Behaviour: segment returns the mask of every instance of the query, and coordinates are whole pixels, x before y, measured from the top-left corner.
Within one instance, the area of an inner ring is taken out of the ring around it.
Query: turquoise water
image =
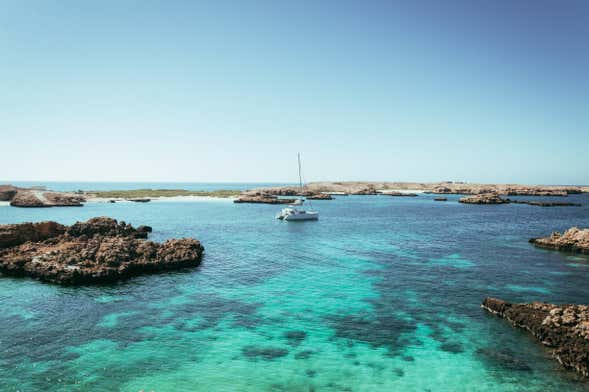
[[[589,386],[572,373],[562,370],[549,352],[524,333],[480,310],[480,303],[487,294],[514,301],[589,302],[589,258],[536,249],[527,243],[528,238],[577,225],[589,226],[589,195],[572,195],[569,200],[584,203],[582,208],[542,208],[525,205],[475,206],[457,204],[455,195],[443,204],[426,195],[413,198],[352,196],[312,203],[322,214],[318,222],[287,223],[273,219],[278,206],[237,204],[226,201],[127,203],[90,203],[81,208],[23,209],[0,206],[0,223],[53,219],[66,224],[100,215],[155,227],[151,238],[158,241],[174,237],[191,236],[202,240],[207,251],[202,265],[197,269],[140,277],[114,285],[73,288],[44,284],[33,280],[0,277],[0,391],[470,391],[589,391]]]

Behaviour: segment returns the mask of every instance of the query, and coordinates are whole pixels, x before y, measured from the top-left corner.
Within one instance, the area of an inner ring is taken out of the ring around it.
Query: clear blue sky
[[[41,180],[296,181],[296,152],[301,151],[307,180],[390,180],[546,183],[589,183],[589,1],[574,1],[346,1],[43,1],[3,1],[0,22],[0,178],[6,180]]]

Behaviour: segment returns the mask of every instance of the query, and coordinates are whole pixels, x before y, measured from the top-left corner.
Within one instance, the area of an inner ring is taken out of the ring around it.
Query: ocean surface
[[[513,301],[535,301],[589,303],[589,258],[537,249],[526,240],[576,225],[589,227],[589,195],[570,195],[567,201],[583,203],[583,207],[544,208],[525,205],[478,206],[457,204],[458,196],[448,196],[448,202],[434,202],[432,194],[411,198],[377,196],[351,196],[312,203],[322,216],[318,222],[283,222],[273,218],[281,206],[236,204],[228,200],[182,201],[156,201],[149,203],[90,203],[80,208],[21,209],[0,205],[0,223],[52,220],[67,224],[97,216],[108,216],[137,225],[153,225],[152,241],[178,237],[196,237],[204,243],[206,253],[200,268],[134,278],[111,286],[59,287],[27,278],[0,277],[0,391],[481,391],[589,391],[589,385],[572,372],[564,371],[546,349],[525,333],[479,308],[486,295]],[[99,189],[81,183],[63,185],[62,189]],[[214,186],[193,184],[191,189],[220,189],[228,186]],[[186,188],[186,185],[153,184],[145,187]],[[134,183],[117,189],[138,188]]]

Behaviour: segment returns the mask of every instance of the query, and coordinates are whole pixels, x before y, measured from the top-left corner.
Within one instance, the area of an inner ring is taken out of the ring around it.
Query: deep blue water
[[[449,196],[447,202],[434,202],[429,194],[413,198],[377,196],[351,196],[312,203],[322,214],[319,222],[283,222],[274,219],[278,206],[234,204],[228,200],[136,203],[88,203],[84,208],[22,209],[0,206],[0,223],[53,220],[67,224],[97,216],[109,216],[138,225],[153,225],[152,240],[189,236],[201,239],[207,251],[201,267],[174,273],[138,277],[115,285],[72,288],[45,284],[33,280],[0,277],[0,390],[5,391],[150,391],[510,391],[589,391],[588,385],[550,359],[550,352],[524,333],[479,309],[485,295],[509,300],[589,303],[589,258],[536,249],[526,240],[575,225],[589,227],[589,195],[570,195],[567,200],[583,203],[583,207],[544,208],[525,205],[478,206],[457,204],[458,196]]]

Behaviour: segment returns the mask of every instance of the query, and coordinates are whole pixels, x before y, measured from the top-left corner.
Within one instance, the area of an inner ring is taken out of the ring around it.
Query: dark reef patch
[[[309,350],[305,350],[295,354],[294,358],[298,360],[299,359],[306,359],[310,358],[314,353],[315,355],[315,351]]]
[[[379,313],[374,317],[368,314],[356,315],[336,316],[331,318],[330,322],[335,331],[335,337],[340,338],[363,342],[369,344],[372,348],[386,347],[392,355],[399,352],[408,344],[403,337],[403,334],[410,333],[416,329],[416,324],[391,315],[383,315]]]
[[[247,346],[242,349],[243,355],[247,358],[252,360],[256,360],[260,359],[269,361],[288,355],[288,350],[282,348],[272,347],[251,346]]]
[[[284,336],[287,340],[289,345],[293,346],[297,346],[301,344],[305,339],[307,335],[308,334],[304,331],[298,331],[294,330],[292,331],[288,331],[284,333]]]
[[[454,354],[463,353],[464,349],[460,343],[454,342],[447,342],[440,345],[440,349],[446,352],[452,353]]]
[[[480,360],[486,365],[492,368],[513,371],[532,371],[532,368],[528,365],[526,361],[516,355],[512,350],[505,348],[484,347],[476,350],[475,353]]]

